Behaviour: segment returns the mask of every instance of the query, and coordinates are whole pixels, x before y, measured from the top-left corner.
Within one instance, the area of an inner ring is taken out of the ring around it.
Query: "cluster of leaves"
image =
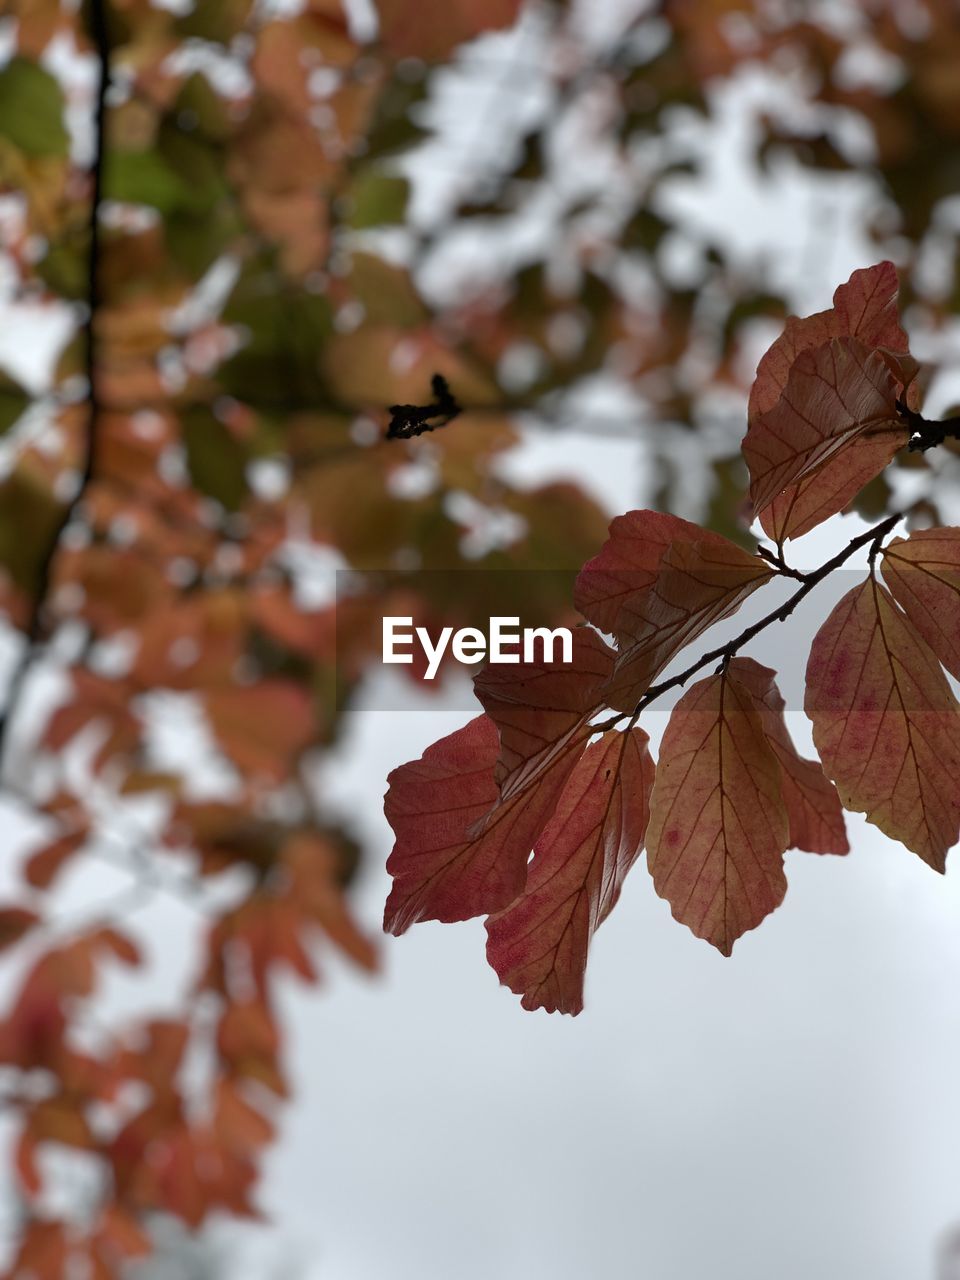
[[[836,291],[832,309],[790,322],[757,368],[744,444],[753,514],[777,545],[751,554],[723,536],[667,514],[635,510],[612,521],[608,541],[577,578],[575,601],[588,624],[578,629],[571,662],[488,665],[474,680],[485,713],[391,774],[384,807],[397,839],[387,867],[394,876],[384,927],[398,934],[420,919],[451,921],[486,914],[488,962],[528,1009],[579,1013],[589,940],[616,903],[625,876],[644,848],[654,887],[679,921],[729,956],[735,941],[779,906],[785,894],[784,853],[791,847],[823,855],[849,852],[842,809],[857,811],[942,873],[947,852],[960,838],[960,795],[950,783],[960,762],[960,707],[943,670],[960,679],[960,527],[926,528],[883,542],[901,516],[890,516],[810,573],[790,568],[783,546],[844,509],[926,422],[913,407],[916,367],[898,319],[896,270],[886,261],[855,274]],[[862,547],[869,547],[869,573],[839,601],[814,639],[806,670],[806,705],[819,760],[801,758],[791,741],[774,672],[739,651],[764,628],[785,619],[809,592]],[[669,679],[657,679],[692,642],[766,584],[784,576],[799,583],[790,599]],[[687,687],[669,718],[655,766],[640,718],[655,698],[717,662],[715,671]]]
[[[14,1119],[16,1238],[9,1275],[113,1277],[150,1248],[152,1216],[169,1213],[195,1229],[212,1213],[255,1214],[254,1185],[278,1101],[288,1094],[274,975],[317,980],[317,937],[371,971],[377,952],[352,919],[344,893],[360,849],[324,799],[316,769],[373,654],[371,601],[352,600],[339,610],[309,566],[320,548],[357,571],[415,564],[441,569],[577,564],[603,532],[602,512],[572,484],[521,491],[497,474],[496,460],[520,438],[502,413],[463,412],[453,432],[407,441],[385,440],[388,403],[423,401],[436,370],[474,407],[498,403],[491,373],[468,359],[430,313],[410,274],[357,235],[394,215],[397,180],[383,168],[384,138],[398,122],[396,65],[426,31],[438,59],[485,26],[514,18],[516,4],[435,6],[432,23],[394,0],[380,4],[380,42],[363,44],[351,34],[339,0],[310,0],[295,17],[272,17],[249,0],[184,7],[26,0],[3,6],[15,52],[0,69],[0,186],[4,194],[4,248],[22,302],[74,320],[47,391],[32,397],[10,376],[0,387],[0,608],[23,646],[2,724],[2,786],[43,831],[22,862],[23,893],[0,906],[0,940],[18,975],[0,1037],[7,1115]],[[116,963],[149,971],[140,935],[122,916],[169,892],[196,918],[196,981],[163,1011],[104,1024],[90,1020],[103,973]],[[170,696],[190,700],[221,783],[197,784],[197,752],[164,750],[156,726]],[[468,574],[458,597],[428,574],[402,589],[404,606],[459,627],[473,618]],[[100,909],[63,909],[63,899],[104,859],[130,886]],[[86,67],[108,93],[93,128],[72,142],[67,124],[91,102],[49,67]],[[480,554],[469,543],[474,524],[504,511],[514,518],[513,538]],[[69,1204],[55,1152],[82,1152],[91,1192]],[[545,575],[532,606],[547,621],[569,613],[568,592]],[[32,681],[56,672],[60,698],[24,713]]]

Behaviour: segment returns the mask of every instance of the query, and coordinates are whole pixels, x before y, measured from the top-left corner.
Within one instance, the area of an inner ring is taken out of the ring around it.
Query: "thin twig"
[[[729,642],[706,653],[680,673],[649,688],[631,713],[620,713],[592,727],[593,732],[601,733],[628,718],[632,726],[644,710],[655,700],[670,690],[681,687],[692,676],[711,663],[719,662],[723,668],[741,648],[773,623],[786,621],[800,603],[816,586],[848,560],[858,549],[870,545],[873,557],[877,554],[882,540],[902,517],[902,512],[888,517],[875,527],[856,537],[842,550],[816,569],[802,575],[801,585],[785,603],[746,628]]]
[[[102,201],[105,152],[105,102],[110,76],[108,33],[106,21],[106,0],[90,0],[90,33],[97,57],[99,68],[93,115],[95,144],[91,174],[92,186],[89,222],[89,240],[87,274],[87,313],[84,320],[85,373],[88,385],[88,415],[85,457],[78,487],[73,497],[64,507],[50,538],[38,570],[36,587],[25,631],[26,643],[8,688],[6,705],[0,719],[0,780],[5,776],[10,727],[15,718],[44,630],[44,615],[50,590],[55,559],[63,534],[78,512],[96,468],[100,401],[97,372],[98,356],[96,325],[100,302],[99,260],[100,256],[100,213]]]

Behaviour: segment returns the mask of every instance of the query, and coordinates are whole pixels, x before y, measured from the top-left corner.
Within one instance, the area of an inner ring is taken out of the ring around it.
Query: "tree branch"
[[[870,545],[874,557],[882,540],[902,517],[902,512],[888,517],[873,528],[857,536],[842,550],[816,569],[804,574],[793,571],[791,576],[800,577],[801,585],[785,603],[746,628],[729,642],[706,653],[680,673],[649,688],[629,715],[630,725],[634,724],[644,710],[655,700],[670,690],[681,687],[692,676],[710,664],[718,662],[724,670],[740,648],[758,635],[773,623],[786,621],[803,599],[821,582],[850,558],[858,549]],[[627,717],[629,713],[621,713],[593,727],[598,733],[614,726]]]
[[[99,274],[100,245],[100,216],[102,201],[105,152],[105,101],[110,79],[109,45],[106,18],[106,0],[90,0],[90,33],[99,67],[93,114],[94,150],[91,173],[91,192],[87,273],[87,311],[83,322],[85,356],[84,364],[88,387],[88,413],[85,456],[79,482],[73,498],[65,505],[40,562],[35,591],[25,630],[26,644],[8,686],[6,706],[0,719],[0,780],[5,776],[10,733],[44,630],[44,616],[51,585],[56,555],[64,533],[78,512],[96,468],[98,427],[101,408],[97,375],[98,357],[96,326],[101,300]]]
[[[943,444],[947,438],[960,440],[960,415],[937,421],[926,419],[918,412],[912,409],[903,400],[897,400],[896,406],[900,416],[909,427],[912,434],[907,446],[909,452],[923,452]]]

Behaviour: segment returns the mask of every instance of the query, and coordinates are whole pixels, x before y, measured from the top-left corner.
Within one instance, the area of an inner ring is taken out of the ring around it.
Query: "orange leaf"
[[[349,910],[345,896],[337,877],[338,861],[329,841],[321,836],[302,832],[294,834],[284,847],[281,857],[283,866],[290,877],[290,894],[304,916],[320,926],[329,939],[360,967],[372,972],[378,968],[378,954],[371,941],[358,927]]]
[[[212,728],[223,750],[241,770],[280,781],[286,778],[292,759],[312,741],[315,728],[310,696],[304,688],[289,681],[274,679],[261,681],[256,685],[226,687],[207,691],[205,702]]]
[[[236,1080],[226,1077],[221,1077],[216,1081],[213,1125],[217,1136],[227,1149],[243,1152],[255,1151],[272,1140],[274,1132],[273,1124],[243,1096]]]
[[[633,729],[623,733],[610,732],[588,748],[568,778],[555,811],[536,844],[526,890],[512,905],[487,920],[487,958],[503,983],[522,996],[523,1008],[578,1014],[583,1006],[583,983],[590,938],[617,902],[624,878],[642,850],[654,769],[643,730]]]
[[[897,537],[884,547],[881,565],[883,577],[892,594],[941,662],[954,677],[960,679],[960,528],[932,528],[914,531],[907,539]]]
[[[936,656],[884,587],[871,578],[844,595],[815,638],[807,667],[805,707],[826,774],[834,780],[845,808],[866,813],[868,820],[915,852],[934,869],[944,871],[946,854],[960,834],[960,797],[953,782],[960,770],[960,710]]]
[[[669,901],[675,918],[728,956],[737,938],[760,923],[782,901],[786,888],[782,857],[789,840],[789,820],[781,792],[781,771],[776,757],[767,740],[755,698],[739,676],[741,659],[733,659],[725,671],[697,683],[678,701],[664,734],[650,804],[650,818],[647,834],[648,863],[657,893]]]
[[[49,887],[64,867],[87,840],[88,831],[85,824],[80,830],[74,831],[54,839],[29,855],[23,866],[24,879],[34,888],[43,889]]]

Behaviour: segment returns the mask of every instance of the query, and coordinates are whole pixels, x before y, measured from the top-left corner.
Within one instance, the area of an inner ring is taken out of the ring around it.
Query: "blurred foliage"
[[[0,379],[0,602],[11,625],[24,628],[38,608],[67,692],[46,721],[23,726],[7,781],[48,831],[25,865],[27,889],[0,942],[39,941],[0,1037],[0,1060],[18,1074],[20,1231],[9,1275],[62,1276],[72,1253],[103,1277],[151,1246],[143,1222],[161,1210],[196,1228],[216,1209],[247,1215],[273,1108],[287,1090],[270,971],[316,976],[310,935],[318,931],[366,968],[376,963],[341,894],[359,856],[351,835],[327,815],[315,767],[374,654],[368,596],[333,606],[304,567],[321,547],[370,576],[378,612],[417,613],[437,627],[475,621],[469,569],[574,569],[601,544],[606,520],[593,502],[571,484],[517,488],[499,465],[520,440],[519,414],[545,432],[567,429],[641,440],[651,463],[653,499],[745,542],[736,457],[753,361],[790,306],[779,263],[738,250],[676,209],[675,193],[709,181],[713,132],[728,91],[767,77],[748,101],[746,173],[768,185],[803,166],[815,184],[866,183],[864,245],[900,263],[914,349],[947,367],[959,301],[957,200],[960,189],[960,14],[948,0],[884,0],[813,7],[774,0],[658,0],[605,36],[590,35],[589,5],[541,2],[525,11],[519,45],[464,41],[517,18],[517,0],[379,0],[380,34],[353,34],[338,0],[309,0],[286,18],[251,0],[204,0],[185,13],[135,0],[107,5],[112,87],[107,114],[94,418],[82,380],[90,214],[91,1],[2,0],[0,11],[12,54],[0,71],[0,175],[4,261],[22,301],[74,307],[76,326],[44,395],[31,399],[11,375]],[[181,892],[202,915],[202,966],[182,1018],[134,1021],[81,1053],[67,1036],[105,961],[138,964],[139,952],[120,929],[59,930],[49,893],[97,843],[107,815],[148,798],[161,815],[125,861],[136,885]],[[215,799],[197,790],[191,762],[158,757],[151,716],[161,690],[193,697],[230,784]],[[48,1205],[38,1146],[85,1151],[102,1172],[93,1202],[71,1226]],[[466,410],[450,428],[409,442],[384,442],[388,404],[424,402],[439,371]],[[454,158],[437,132],[450,71],[497,84]],[[569,618],[563,574],[515,575],[526,622]],[[919,514],[949,502],[957,457],[906,459]],[[50,550],[93,430],[95,470],[47,571]],[[212,1064],[202,1107],[178,1074],[189,1049]],[[583,398],[596,385],[615,386],[632,409],[599,414]],[[422,196],[431,165],[456,170],[435,201]],[[208,894],[226,871],[243,883],[226,908]],[[375,570],[454,571],[378,579]]]

